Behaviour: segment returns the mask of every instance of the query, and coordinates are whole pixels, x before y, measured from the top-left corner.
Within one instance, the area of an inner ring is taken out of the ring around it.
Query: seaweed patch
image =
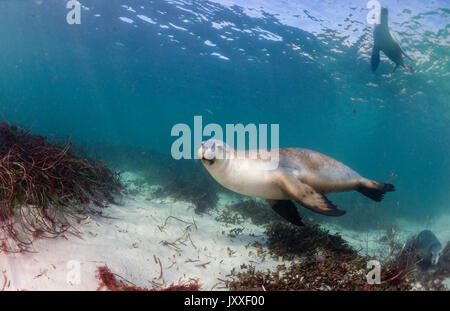
[[[319,258],[317,257],[309,257],[299,261],[294,262],[288,266],[286,265],[279,265],[275,271],[257,271],[254,266],[249,266],[245,265],[241,266],[242,272],[233,273],[234,279],[226,283],[227,287],[232,290],[320,290],[359,291],[410,290],[411,288],[410,282],[404,278],[399,278],[397,275],[391,276],[391,270],[385,269],[382,274],[382,280],[381,284],[368,284],[366,277],[366,268],[367,260],[360,256],[341,256],[329,253]]]
[[[266,230],[266,235],[268,236],[267,247],[273,253],[286,259],[292,259],[296,256],[310,255],[314,255],[321,251],[332,252],[341,255],[351,255],[356,256],[357,252],[347,245],[346,241],[342,239],[339,235],[330,235],[328,231],[321,229],[319,225],[315,224],[307,224],[301,228],[288,223],[278,222],[273,222]]]
[[[272,256],[277,256],[290,261],[289,265],[279,265],[275,270],[257,271],[253,265],[241,265],[241,272],[231,271],[232,280],[227,282],[226,286],[232,290],[369,290],[411,290],[413,280],[410,268],[405,267],[394,261],[381,263],[381,284],[370,284],[367,279],[367,264],[372,258],[362,256],[353,249],[338,235],[330,235],[328,231],[321,229],[317,224],[308,224],[303,227],[299,227],[281,222],[275,222],[267,227],[266,234],[268,238],[266,245]]]
[[[123,187],[117,174],[110,170],[100,162],[79,156],[72,149],[72,143],[69,141],[62,145],[49,142],[46,137],[32,134],[28,131],[4,122],[0,124],[0,250],[8,252],[21,252],[27,250],[32,243],[33,239],[44,237],[55,237],[65,232],[78,235],[71,224],[71,219],[80,222],[85,218],[87,214],[100,213],[95,207],[102,208],[114,201],[114,195],[120,194]]]

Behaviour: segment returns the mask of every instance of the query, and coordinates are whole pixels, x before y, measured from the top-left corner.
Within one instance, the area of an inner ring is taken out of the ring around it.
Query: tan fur
[[[355,190],[359,187],[362,178],[359,174],[340,162],[332,158],[318,152],[306,149],[296,148],[289,148],[285,149],[280,149],[280,159],[289,159],[282,162],[282,165],[289,165],[290,160],[294,165],[295,169],[293,173],[300,181],[309,185],[315,189],[323,193],[343,192]]]
[[[340,192],[347,192],[355,190],[360,186],[360,179],[351,180],[345,181],[335,181],[320,177],[310,173],[305,173],[298,179],[302,182],[309,185],[324,194]]]
[[[317,171],[326,166],[337,166],[341,163],[329,157],[318,152],[306,149],[298,148],[287,148],[283,149],[280,149],[280,158],[285,157],[291,159],[295,163],[302,165],[313,171]]]

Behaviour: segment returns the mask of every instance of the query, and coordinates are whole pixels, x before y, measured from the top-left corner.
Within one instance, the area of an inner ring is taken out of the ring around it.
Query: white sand
[[[163,200],[152,199],[151,193],[153,189],[144,185],[136,189],[137,195],[124,198],[120,205],[113,205],[104,210],[104,214],[112,218],[93,217],[88,221],[76,226],[81,233],[82,239],[72,235],[51,239],[36,240],[34,244],[35,253],[13,254],[0,254],[0,291],[6,278],[6,290],[97,290],[100,281],[96,278],[97,268],[106,264],[110,270],[137,285],[144,287],[165,286],[198,278],[203,290],[223,290],[223,283],[219,279],[225,280],[232,269],[240,270],[240,264],[251,264],[262,270],[274,268],[283,262],[266,256],[263,260],[257,253],[257,249],[251,245],[256,241],[264,242],[264,229],[249,223],[233,226],[215,220],[216,216],[234,199],[221,194],[217,209],[210,215],[200,215],[195,214],[192,204],[167,199]],[[387,245],[378,241],[384,232],[371,231],[366,234],[350,231],[331,225],[325,225],[332,233],[337,232],[363,254],[367,253],[378,258],[385,257],[388,251]],[[437,234],[444,246],[450,240],[449,217],[443,217],[429,227]],[[401,241],[423,229],[420,225],[401,223],[398,238]],[[233,228],[244,228],[235,238],[228,235]],[[135,175],[127,173],[123,176],[126,181],[139,179]]]
[[[118,219],[92,217],[89,222],[76,226],[81,231],[83,240],[71,235],[54,239],[37,239],[34,244],[35,253],[13,254],[0,254],[0,282],[0,290],[6,277],[8,281],[6,290],[97,290],[99,283],[96,274],[97,267],[107,265],[111,271],[141,287],[163,286],[198,278],[204,290],[223,288],[223,283],[217,279],[225,279],[233,268],[239,269],[241,264],[253,264],[260,269],[273,268],[281,262],[268,258],[262,264],[256,254],[256,248],[250,245],[256,241],[263,242],[263,228],[246,223],[244,230],[235,239],[228,235],[233,227],[215,220],[217,214],[197,216],[191,204],[184,202],[149,200],[148,190],[144,186],[138,195],[132,198],[125,198],[121,205],[113,205],[104,210],[104,214]],[[222,196],[219,203],[219,209],[230,203],[228,198]],[[73,275],[79,261],[80,280],[79,285]],[[186,223],[170,217],[165,226],[163,226],[168,216],[175,216]],[[161,261],[161,267],[154,259]],[[187,224],[195,222],[196,226]]]

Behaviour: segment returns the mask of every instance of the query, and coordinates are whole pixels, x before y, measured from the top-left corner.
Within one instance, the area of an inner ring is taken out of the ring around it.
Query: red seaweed
[[[183,284],[172,284],[165,288],[147,288],[139,287],[126,280],[117,280],[117,275],[111,272],[107,266],[102,266],[97,268],[97,278],[100,280],[98,290],[106,289],[112,291],[198,291],[201,287],[197,280]]]

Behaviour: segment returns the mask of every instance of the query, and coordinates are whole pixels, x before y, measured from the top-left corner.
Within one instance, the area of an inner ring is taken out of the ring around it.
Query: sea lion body
[[[265,165],[257,160],[250,160],[236,159],[231,162],[229,161],[220,166],[215,167],[208,170],[215,180],[225,187],[235,192],[245,195],[266,199],[284,199],[288,197],[279,188],[273,187],[268,182],[272,177],[274,173],[271,171],[264,168]]]
[[[412,68],[405,64],[403,59],[403,55],[411,59],[401,47],[392,32],[389,28],[388,23],[388,11],[386,7],[383,7],[380,14],[380,23],[376,25],[373,33],[374,45],[372,53],[371,62],[372,70],[374,73],[379,64],[380,60],[380,50],[392,61],[396,64],[395,71],[399,65],[410,71],[412,71]]]
[[[306,149],[296,148],[288,148],[275,150],[277,166],[273,165],[273,159],[261,159],[261,157],[249,157],[249,151],[235,150],[223,142],[214,140],[209,140],[203,143],[197,154],[212,177],[224,187],[241,194],[268,200],[270,205],[276,210],[283,205],[282,209],[292,209],[293,204],[286,203],[286,201],[294,200],[303,206],[318,213],[330,216],[340,216],[346,213],[340,210],[325,197],[327,193],[351,191],[356,190],[376,201],[381,201],[385,192],[394,190],[392,185],[380,183],[364,178],[349,167],[334,159],[318,152]],[[215,156],[216,151],[225,152],[225,156],[219,158]]]
[[[269,164],[260,159],[243,159],[238,157],[232,161],[225,162],[222,167],[218,166],[213,168],[207,169],[216,180],[225,187],[238,193],[259,198],[280,200],[285,199],[290,199],[288,194],[278,187],[273,187],[272,181],[280,174],[291,175],[324,194],[335,192],[340,192],[351,191],[355,189],[355,185],[362,177],[349,167],[325,155],[311,150],[298,148],[279,149],[280,160],[278,168],[274,170],[267,169]]]

